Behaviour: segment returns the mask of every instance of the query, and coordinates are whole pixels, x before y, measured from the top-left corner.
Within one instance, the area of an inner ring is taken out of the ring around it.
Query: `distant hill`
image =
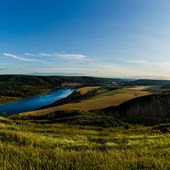
[[[160,88],[165,89],[170,89],[170,83],[162,85],[162,87]]]
[[[170,80],[147,80],[149,79],[131,80],[132,81],[122,79],[114,78],[101,78],[97,77],[81,76],[44,76],[24,75],[0,75],[0,95],[3,96],[25,97],[37,95],[44,93],[50,90],[59,88],[70,87],[74,88],[84,86],[89,86],[100,85],[98,86],[105,85],[131,85],[129,86],[138,85],[158,85],[164,87],[170,84]]]
[[[130,80],[129,85],[139,85],[144,86],[142,85],[147,86],[152,86],[153,85],[160,86],[168,84],[170,84],[170,80],[160,80],[146,79],[138,79],[140,80],[131,81]]]
[[[0,75],[0,95],[7,96],[24,97],[36,95],[41,94],[48,91],[49,90],[57,88],[66,87],[73,87],[87,85],[102,85],[109,84],[113,82],[122,82],[122,80],[121,79],[107,78],[89,77],[83,76],[40,76],[22,75]]]

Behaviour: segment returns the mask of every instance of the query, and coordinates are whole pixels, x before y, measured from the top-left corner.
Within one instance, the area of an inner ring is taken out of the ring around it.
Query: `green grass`
[[[12,121],[10,119],[0,116],[0,122],[3,123],[10,123]]]
[[[120,126],[112,128],[104,128],[97,126],[83,126],[65,123],[49,123],[48,121],[44,124],[42,120],[38,121],[14,120],[9,123],[0,123],[0,161],[1,169],[6,170],[10,169],[14,170],[47,169],[68,170],[72,169],[77,170],[108,170],[113,169],[117,170],[126,169],[169,169],[170,165],[169,158],[170,160],[170,133],[161,133],[159,126],[154,127],[136,126],[128,125],[130,126]],[[168,124],[166,127],[170,127]]]
[[[109,96],[117,94],[125,93],[129,91],[127,88],[123,88],[113,89],[109,89],[105,88],[107,89],[99,89],[96,94],[96,95],[89,99],[97,99],[102,97]]]

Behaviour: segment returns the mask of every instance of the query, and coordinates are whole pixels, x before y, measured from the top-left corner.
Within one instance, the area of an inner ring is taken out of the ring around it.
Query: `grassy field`
[[[12,121],[10,119],[0,116],[0,122],[3,123],[10,123]]]
[[[107,128],[88,126],[73,125],[57,123],[48,124],[41,122],[14,120],[5,123],[0,121],[0,169],[7,170],[29,170],[44,169],[51,170],[55,169],[60,170],[112,170],[133,169],[133,170],[144,169],[149,169],[165,170],[170,168],[170,133],[163,133],[159,130],[159,126],[155,127],[133,126],[129,125],[111,128]],[[170,125],[166,126],[170,127]]]
[[[131,124],[126,123],[107,115],[101,115],[96,113],[90,112],[90,110],[116,105],[133,98],[160,92],[160,90],[150,87],[142,87],[137,86],[132,88],[118,88],[114,89],[102,88],[98,88],[94,96],[83,98],[77,102],[31,112],[23,113],[17,116],[16,115],[5,118],[0,116],[0,169],[5,170],[51,170],[55,169],[60,170],[137,170],[141,169],[152,170],[170,170],[170,124],[165,124],[150,126]],[[30,115],[44,115],[59,109],[64,110],[68,110],[57,114],[51,115],[49,118],[45,117],[23,117]],[[80,88],[81,93],[85,94],[92,90],[96,90],[97,87]]]
[[[94,96],[92,96],[92,97],[80,100],[77,102],[73,102],[66,104],[65,104],[58,106],[45,109],[34,111],[22,113],[20,114],[24,116],[33,115],[41,115],[56,111],[61,110],[83,110],[90,111],[94,110],[101,109],[111,106],[116,106],[124,102],[133,98],[134,98],[151,94],[155,93],[152,90],[151,86],[147,87],[149,86],[143,87],[145,86],[136,86],[138,87],[128,88],[109,89],[105,88],[99,88]],[[88,89],[92,90],[92,87],[86,87],[85,90],[81,88],[81,89],[83,92]],[[95,86],[93,89],[96,88]],[[149,87],[149,91],[148,89]]]
[[[77,93],[78,92],[82,95],[87,94],[87,93],[96,89],[99,89],[101,87],[99,86],[86,86],[88,87],[84,87],[77,89]]]
[[[133,98],[142,96],[150,94],[149,92],[136,92],[126,91],[128,92],[118,94],[108,95],[100,97],[97,96],[93,98],[86,100],[81,101],[78,103],[74,103],[62,105],[57,107],[58,110],[62,110],[66,109],[71,110],[77,109],[84,110],[93,110],[105,108],[111,106],[116,106],[124,102]]]
[[[3,104],[16,101],[21,100],[23,98],[15,97],[1,96],[0,97],[0,104]]]

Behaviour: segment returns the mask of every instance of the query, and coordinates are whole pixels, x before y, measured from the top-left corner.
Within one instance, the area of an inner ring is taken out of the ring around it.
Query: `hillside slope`
[[[68,87],[72,87],[86,85],[100,85],[112,83],[113,81],[117,81],[119,82],[123,80],[118,79],[89,77],[78,77],[54,76],[41,76],[21,75],[0,75],[0,95],[3,96],[7,96],[24,97],[36,95],[41,94],[55,88]]]
[[[109,107],[99,111],[99,113],[101,113],[107,115],[111,115],[115,118],[131,123],[140,123],[148,125],[156,124],[161,123],[165,123],[170,122],[170,94],[151,94],[153,95],[144,96],[132,99],[123,103],[116,107]]]

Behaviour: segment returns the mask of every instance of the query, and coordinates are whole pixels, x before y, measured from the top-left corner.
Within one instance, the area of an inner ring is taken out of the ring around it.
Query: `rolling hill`
[[[0,90],[1,88],[0,95],[3,96],[22,97],[26,97],[31,96],[38,95],[48,91],[52,89],[66,87],[73,87],[91,85],[103,85],[112,83],[114,81],[118,82],[122,82],[124,80],[118,79],[107,78],[87,77],[82,77],[76,76],[72,77],[62,76],[40,76],[22,75],[0,75]]]

